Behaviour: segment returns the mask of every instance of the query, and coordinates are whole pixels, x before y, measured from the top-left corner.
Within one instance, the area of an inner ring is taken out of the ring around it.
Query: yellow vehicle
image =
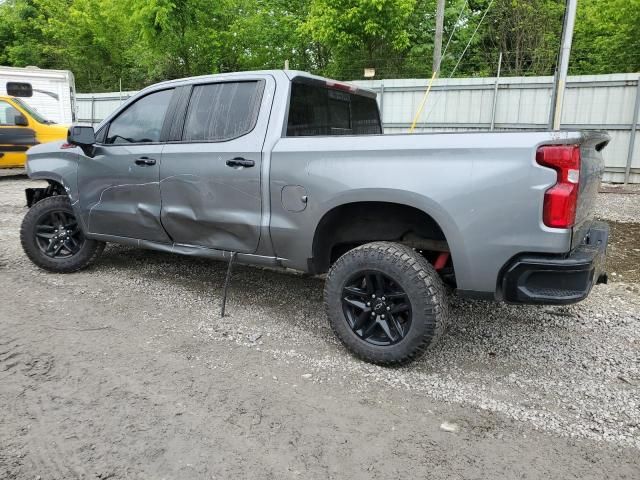
[[[0,168],[9,168],[24,167],[26,160],[26,151],[33,145],[67,138],[68,125],[60,125],[44,118],[36,111],[19,98],[7,96],[0,96]]]

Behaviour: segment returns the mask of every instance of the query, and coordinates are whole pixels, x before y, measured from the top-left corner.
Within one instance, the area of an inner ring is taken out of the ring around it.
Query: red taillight
[[[543,146],[538,148],[536,158],[538,164],[556,169],[557,175],[557,181],[555,185],[546,191],[544,198],[543,219],[545,225],[554,228],[569,228],[574,225],[578,198],[580,163],[580,148],[576,145],[562,145],[558,146]]]

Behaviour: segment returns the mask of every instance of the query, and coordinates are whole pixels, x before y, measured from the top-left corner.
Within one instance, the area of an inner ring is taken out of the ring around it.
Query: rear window
[[[237,138],[246,134],[254,128],[258,116],[264,84],[262,81],[244,81],[242,82],[232,82],[208,84],[195,86],[189,103],[183,137],[183,141],[196,142],[218,142]]]
[[[382,133],[377,103],[375,98],[334,89],[319,85],[303,83],[293,81],[292,87],[287,126],[287,136],[359,135],[374,134]]]

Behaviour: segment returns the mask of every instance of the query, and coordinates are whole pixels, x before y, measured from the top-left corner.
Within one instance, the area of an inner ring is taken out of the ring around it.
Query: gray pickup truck
[[[67,141],[35,146],[29,150],[27,169],[30,178],[48,180],[49,187],[26,189],[28,209],[20,233],[25,254],[38,266],[54,272],[71,272],[88,266],[109,242],[257,265],[285,267],[313,274],[327,273],[324,295],[328,320],[339,339],[360,358],[383,365],[403,364],[422,354],[445,329],[448,316],[447,293],[512,303],[567,304],[585,299],[594,284],[606,281],[603,265],[608,237],[608,225],[593,220],[593,209],[603,169],[602,151],[610,139],[605,133],[572,131],[550,132],[398,134],[383,135],[375,92],[297,71],[264,71],[205,76],[164,82],[144,89],[115,111],[97,127],[72,126]]]

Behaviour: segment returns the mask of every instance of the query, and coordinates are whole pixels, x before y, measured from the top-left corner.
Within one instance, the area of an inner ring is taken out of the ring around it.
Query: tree
[[[122,80],[124,89],[136,89],[159,80],[209,73],[254,69],[281,68],[288,59],[291,67],[343,79],[362,78],[364,67],[376,68],[376,78],[411,77],[427,78],[431,76],[436,0],[244,0],[6,0],[0,1],[0,65],[69,69],[75,73],[78,91],[114,91]],[[553,73],[559,46],[565,0],[494,0],[482,25],[471,37],[492,0],[446,0],[444,44],[451,40],[441,66],[441,76],[449,76],[460,59],[455,76],[494,75],[499,51],[504,53],[502,72],[506,75],[547,75]],[[640,0],[579,0],[570,70],[574,74],[640,71]],[[470,47],[461,59],[467,43]]]
[[[301,28],[303,32],[308,33],[313,40],[326,46],[331,51],[331,58],[324,70],[325,74],[345,78],[360,76],[364,67],[373,67],[384,75],[395,73],[401,63],[401,54],[410,47],[409,19],[415,7],[415,0],[313,0],[307,20]]]
[[[226,0],[134,0],[132,20],[140,29],[140,34],[145,46],[152,55],[145,58],[152,61],[146,65],[152,78],[174,78],[216,72],[219,66],[221,45],[220,34],[228,20],[225,14],[230,5]]]
[[[232,20],[227,29],[221,33],[222,42],[225,46],[221,53],[223,57],[223,71],[274,68],[282,68],[287,59],[293,68],[304,70],[313,70],[317,68],[318,55],[312,42],[300,32],[300,28],[307,14],[309,3],[305,0],[240,0],[236,2],[235,9],[230,16]]]
[[[57,65],[59,60],[48,48],[48,38],[45,30],[47,22],[56,6],[50,3],[44,3],[39,0],[8,0],[0,6],[0,63],[15,66],[26,66],[31,65],[51,68]],[[63,1],[59,1],[57,7],[63,10],[66,6]]]
[[[502,69],[505,75],[552,75],[558,52],[565,0],[495,0],[488,13],[483,26],[477,35],[477,42],[469,55],[461,65],[460,72],[470,74],[474,68],[481,74],[491,74],[495,69],[499,52],[503,53]],[[491,0],[469,1],[469,3],[475,17],[472,23],[478,22]]]
[[[636,72],[640,71],[640,0],[579,0],[578,5],[576,23],[570,68],[571,73],[587,73]]]
[[[58,10],[52,13],[43,30],[48,38],[49,51],[58,59],[58,67],[73,70],[78,85],[91,91],[118,90],[120,82],[131,87],[139,87],[146,83],[147,73],[140,65],[140,57],[137,53],[143,50],[139,44],[137,31],[129,20],[132,12],[130,5],[126,0],[113,0],[106,2],[99,0],[75,0],[62,11]]]

